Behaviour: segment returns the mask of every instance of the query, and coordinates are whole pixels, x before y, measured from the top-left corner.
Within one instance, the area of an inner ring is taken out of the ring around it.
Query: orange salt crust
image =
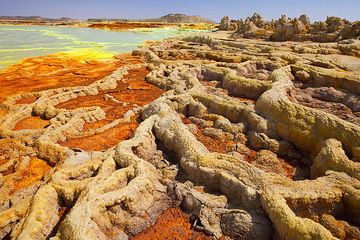
[[[88,27],[92,28],[96,28],[114,30],[126,30],[138,28],[159,28],[163,27],[174,26],[174,24],[155,23],[137,22],[116,22],[114,23],[95,23],[88,26]]]
[[[37,116],[32,116],[25,118],[17,123],[14,128],[13,130],[32,129],[32,130],[45,128],[50,122],[49,120],[44,120]]]
[[[12,190],[11,193],[13,193],[19,190],[30,186],[36,182],[41,180],[44,176],[51,168],[45,161],[38,158],[31,158],[29,162],[29,164],[28,168],[15,173],[20,179],[21,180],[15,181],[14,180],[14,185]]]
[[[145,81],[145,77],[150,72],[145,68],[137,69],[129,70],[129,74],[124,76],[122,80],[118,82],[117,88],[110,90],[100,91],[98,95],[92,96],[87,96],[79,97],[57,105],[56,108],[75,109],[81,107],[100,106],[106,113],[106,119],[92,123],[86,123],[82,131],[86,131],[90,129],[95,129],[105,125],[117,119],[122,118],[127,111],[135,107],[134,105],[143,106],[158,98],[165,91]],[[134,117],[130,123],[121,124],[102,133],[93,136],[70,139],[65,142],[60,143],[60,145],[73,148],[80,148],[87,151],[97,151],[106,149],[114,146],[121,141],[130,138],[133,133],[139,124]],[[110,95],[120,102],[120,103],[110,100],[105,96]]]
[[[194,240],[206,240],[211,238],[203,233],[192,229],[192,226],[190,220],[190,216],[186,214],[178,208],[169,208],[162,213],[158,218],[155,224],[139,234],[131,238],[131,240],[181,240],[185,239]]]
[[[35,102],[37,98],[34,96],[30,96],[32,97],[25,97],[18,100],[16,100],[16,104],[29,104]]]
[[[0,103],[4,101],[9,96],[22,93],[41,91],[55,88],[79,86],[84,86],[101,79],[110,74],[119,67],[127,64],[140,63],[140,58],[127,54],[122,54],[117,56],[112,59],[102,60],[88,60],[84,61],[65,55],[57,54],[25,59],[19,63],[11,66],[4,70],[0,71]],[[22,104],[30,103],[35,99],[29,98],[25,98],[17,101],[17,103]]]
[[[139,56],[135,56],[130,53],[120,53],[122,54],[115,55],[114,58],[115,59],[118,61],[121,66],[132,64],[138,64],[143,62]]]
[[[250,155],[249,153],[246,157],[245,155],[245,161],[249,162],[250,163],[256,159],[257,153],[255,150],[251,150]]]
[[[0,158],[0,166],[6,163],[8,161],[5,159]]]
[[[282,169],[285,171],[287,177],[290,178],[294,178],[296,172],[296,168],[299,167],[303,167],[298,165],[300,164],[294,162],[290,159],[286,160],[284,158],[278,157],[279,161],[280,159]]]
[[[208,150],[212,152],[227,153],[231,147],[234,143],[232,140],[222,139],[215,139],[210,137],[203,134],[204,129],[199,128],[195,135],[195,136],[199,142],[200,141]]]
[[[234,141],[226,139],[215,139],[210,137],[203,134],[204,129],[198,124],[195,124],[197,127],[197,132],[194,134],[197,140],[200,142],[211,152],[227,153],[229,148],[234,144]],[[185,124],[194,124],[191,120],[187,118],[182,118],[182,122]]]
[[[295,168],[299,167],[303,167],[295,163],[290,159],[285,159],[278,156],[277,157],[280,162],[280,166],[284,172],[287,178],[293,178],[296,171],[295,172]],[[249,155],[245,156],[245,161],[249,162],[247,163],[251,163],[256,160],[257,152],[253,150],[251,150],[251,152]]]
[[[136,121],[136,117],[133,117],[131,123],[120,124],[108,130],[98,134],[92,136],[70,139],[64,142],[58,143],[62,146],[73,148],[79,148],[86,151],[101,151],[117,145],[121,141],[129,139],[132,135],[138,126],[138,122]]]

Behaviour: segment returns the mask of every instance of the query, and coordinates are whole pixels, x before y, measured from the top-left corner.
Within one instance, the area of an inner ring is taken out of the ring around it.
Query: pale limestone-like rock
[[[311,77],[306,71],[300,71],[296,72],[295,76],[299,81],[304,82],[305,82],[305,83],[309,81]]]
[[[356,160],[359,155],[359,127],[335,116],[291,101],[290,94],[302,71],[309,74],[310,95],[328,101],[340,101],[355,111],[357,107],[357,77],[349,72],[339,71],[340,65],[324,61],[317,62],[318,57],[297,55],[298,48],[264,42],[252,42],[228,41],[203,37],[188,37],[183,40],[175,39],[149,44],[137,53],[147,59],[150,72],[146,80],[168,91],[162,96],[143,107],[134,107],[122,117],[88,132],[82,131],[85,124],[96,124],[105,119],[105,112],[99,107],[80,108],[75,110],[55,109],[58,114],[50,114],[56,104],[83,96],[97,95],[100,90],[115,88],[122,77],[134,67],[122,67],[109,76],[88,86],[54,90],[37,93],[35,102],[27,105],[16,106],[14,97],[5,103],[9,117],[0,121],[3,138],[21,138],[23,143],[10,146],[11,161],[4,158],[6,164],[1,166],[1,173],[5,172],[23,160],[19,170],[29,165],[29,156],[38,156],[54,167],[43,179],[11,196],[8,190],[1,189],[0,222],[0,236],[10,235],[13,239],[127,239],[150,227],[164,210],[170,207],[178,207],[192,215],[194,228],[218,238],[241,239],[271,239],[278,236],[282,239],[335,239],[342,236],[358,236],[354,225],[359,224],[360,208],[358,168]],[[119,125],[128,123],[138,114],[140,124],[128,140],[121,141],[115,146],[101,152],[87,152],[77,148],[71,149],[57,145],[58,141],[99,134]],[[294,181],[284,176],[278,168],[284,163],[277,155],[300,159],[306,156],[304,164],[310,166],[313,179]],[[13,127],[26,116],[47,114],[49,108],[50,125],[45,129],[26,131],[12,131]],[[221,154],[208,150],[196,134],[199,130],[214,142],[226,139],[233,141],[229,154]],[[280,21],[283,25],[296,24],[292,28],[303,31],[302,25],[309,25],[306,16],[294,21],[284,16]],[[275,27],[275,23],[267,23],[257,14],[250,20],[259,28]],[[307,47],[312,55],[321,52],[321,47]],[[332,25],[337,32],[340,25],[336,19]],[[338,46],[329,46],[329,51],[339,51]],[[110,94],[106,99],[113,102],[117,98]],[[8,177],[5,173],[1,181],[6,183]],[[346,221],[338,222],[334,217],[339,217]],[[324,85],[327,89],[315,89]]]
[[[222,18],[220,24],[219,29],[222,30],[227,31],[231,31],[236,30],[236,24],[232,22],[228,16],[226,16]]]
[[[312,178],[316,178],[325,175],[326,171],[329,170],[337,171],[346,173],[351,176],[355,178],[360,179],[360,163],[349,160],[344,151],[340,142],[334,139],[331,139],[326,141],[322,144],[321,149],[319,153],[315,158],[313,164],[311,168],[311,174]]]

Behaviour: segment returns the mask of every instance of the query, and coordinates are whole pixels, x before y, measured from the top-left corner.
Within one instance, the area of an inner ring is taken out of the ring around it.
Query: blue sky
[[[338,16],[352,20],[360,20],[360,0],[215,0],[217,1],[209,0],[0,0],[0,15],[20,15],[24,16],[33,15],[38,15],[48,17],[60,17],[64,16],[82,19],[93,17],[122,18],[142,18],[159,17],[171,13],[182,13],[190,15],[201,15],[216,21],[220,20],[222,16],[227,15],[235,19],[242,18],[251,15],[255,12],[262,14],[266,19],[277,18],[284,12],[291,17],[295,17],[301,14],[308,14],[312,20],[321,20],[326,18],[326,16]]]

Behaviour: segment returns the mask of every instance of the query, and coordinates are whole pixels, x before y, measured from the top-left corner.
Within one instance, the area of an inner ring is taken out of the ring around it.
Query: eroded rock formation
[[[223,18],[220,25],[219,30],[234,31],[234,37],[254,38],[263,39],[268,39],[274,41],[294,41],[333,42],[337,42],[350,39],[358,39],[360,36],[360,22],[351,22],[345,19],[342,19],[338,17],[329,17],[323,22],[323,21],[311,23],[310,19],[307,15],[302,15],[298,18],[290,19],[286,15],[282,15],[278,20],[267,21],[256,12],[252,17],[249,17],[244,20],[243,19],[237,20],[231,20],[227,17]]]
[[[219,30],[229,31],[236,30],[237,28],[237,27],[236,23],[231,20],[230,19],[228,16],[226,16],[222,18],[219,26]]]
[[[44,90],[7,95],[1,105],[0,130],[0,237],[11,239],[166,239],[169,235],[184,239],[354,239],[359,238],[360,210],[360,127],[358,122],[360,85],[359,70],[355,65],[346,64],[348,58],[356,59],[357,52],[346,50],[338,44],[319,45],[303,44],[278,44],[256,41],[228,41],[199,36],[151,43],[133,53],[131,60],[122,64],[108,76],[81,84],[58,89],[56,85]],[[259,28],[266,24],[262,18],[255,16],[251,21]],[[307,24],[308,18],[302,17],[297,24]],[[337,55],[318,56],[326,51]]]

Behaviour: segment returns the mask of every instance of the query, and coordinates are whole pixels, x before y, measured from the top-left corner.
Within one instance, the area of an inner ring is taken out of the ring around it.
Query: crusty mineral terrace
[[[120,65],[109,75],[92,81],[76,82],[76,77],[70,86],[60,87],[56,84],[46,89],[36,90],[36,81],[29,91],[9,96],[1,105],[0,130],[0,238],[13,239],[168,239],[287,239],[360,239],[360,108],[359,58],[347,55],[360,55],[340,49],[358,49],[356,41],[345,46],[302,43],[273,43],[255,40],[231,40],[205,37],[190,37],[153,43],[133,52],[132,61]]]

